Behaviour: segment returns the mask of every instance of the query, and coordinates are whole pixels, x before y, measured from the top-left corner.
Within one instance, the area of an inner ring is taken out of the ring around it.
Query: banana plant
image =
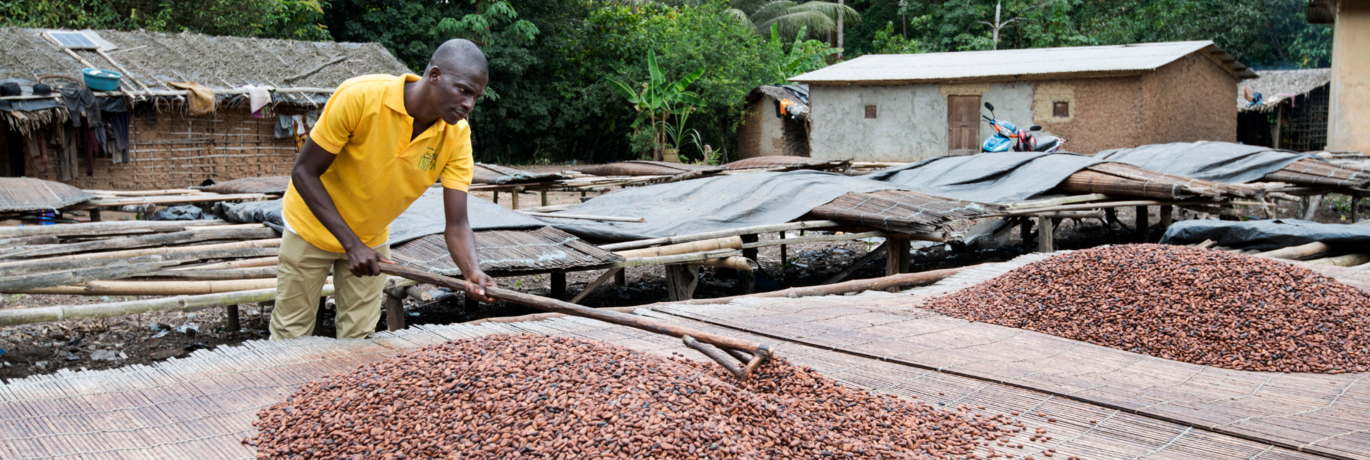
[[[641,85],[642,90],[636,93],[631,86],[618,80],[608,79],[618,92],[631,104],[639,114],[631,126],[636,128],[645,121],[654,132],[654,142],[653,156],[655,160],[662,160],[662,148],[667,144],[665,125],[673,112],[691,109],[696,106],[701,106],[706,103],[697,95],[685,89],[702,76],[706,69],[701,68],[673,82],[668,82],[657,64],[656,56],[654,50],[648,50],[649,80]]]

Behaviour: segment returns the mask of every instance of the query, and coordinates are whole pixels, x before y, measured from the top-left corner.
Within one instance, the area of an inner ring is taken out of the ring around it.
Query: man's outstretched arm
[[[292,170],[291,177],[292,184],[312,213],[327,230],[336,238],[347,253],[349,270],[356,276],[375,276],[380,274],[380,263],[394,263],[363,243],[341,216],[334,202],[319,178],[334,162],[336,156],[313,142],[313,138],[305,140],[301,153],[297,158]]]
[[[456,262],[467,282],[465,291],[468,296],[482,302],[490,303],[496,301],[486,295],[485,287],[497,287],[495,282],[479,268],[479,261],[475,248],[474,234],[469,223],[467,212],[467,193],[464,191],[443,187],[446,223],[444,236],[452,259]]]

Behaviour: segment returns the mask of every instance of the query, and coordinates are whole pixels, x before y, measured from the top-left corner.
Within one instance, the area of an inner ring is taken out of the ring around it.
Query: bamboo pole
[[[15,290],[8,293],[93,296],[102,295],[155,295],[159,296],[182,295],[200,295],[273,288],[276,286],[277,279],[259,279],[212,281],[92,281],[81,285]],[[332,277],[328,277],[325,283],[332,283]]]
[[[580,203],[570,203],[567,204],[544,206],[520,209],[519,212],[530,213],[550,213],[568,210],[580,205]]]
[[[0,279],[0,292],[13,292],[79,283],[97,280],[119,279],[140,276],[177,263],[173,261],[161,261],[141,264],[119,264],[113,266],[49,272],[7,277]]]
[[[272,195],[260,194],[202,194],[198,195],[170,196],[117,198],[112,200],[94,200],[62,208],[66,210],[75,210],[145,204],[170,204],[219,201],[253,201],[273,199],[277,197]]]
[[[853,233],[847,233],[840,235],[828,235],[808,236],[779,240],[770,240],[744,244],[742,248],[747,249],[779,245],[785,245],[810,242],[835,241],[843,241],[877,237],[887,237],[891,234],[881,231],[871,231],[873,232]]]
[[[118,263],[129,264],[136,264],[163,261],[178,261],[250,257],[275,254],[279,251],[275,248],[245,248],[241,249],[217,249],[158,254],[111,259],[78,259],[54,258],[61,260],[43,259],[25,261],[21,264],[0,267],[0,276],[12,276],[29,273],[99,267]],[[175,271],[180,267],[166,269]],[[212,268],[210,267],[191,267],[195,268]],[[270,257],[273,261],[276,257]]]
[[[37,262],[53,262],[79,260],[102,259],[122,258],[149,255],[188,252],[192,250],[198,251],[224,249],[269,248],[276,248],[280,246],[281,238],[268,239],[184,247],[167,247],[136,249],[129,250],[67,255],[34,260],[29,260],[5,262],[0,262],[0,268],[12,267]]]
[[[728,268],[740,271],[749,272],[753,271],[755,267],[752,267],[750,259],[742,256],[731,256],[733,257],[709,259],[694,263],[690,265],[701,265]]]
[[[741,254],[739,250],[724,249],[722,250],[653,257],[643,257],[627,259],[616,263],[614,266],[619,267],[629,267],[680,264],[703,261],[713,259],[721,259],[736,256]]]
[[[1302,245],[1293,246],[1255,254],[1258,257],[1299,260],[1324,253],[1332,252],[1332,247],[1322,242],[1314,242]]]
[[[485,287],[485,294],[491,297],[552,312],[574,315],[635,328],[679,338],[688,335],[704,343],[724,348],[746,351],[762,358],[770,358],[772,347],[760,343],[664,323],[643,317],[624,313],[594,309],[565,302],[494,287]],[[426,273],[409,268],[390,264],[382,264],[381,269],[383,273],[407,278],[418,282],[464,290],[466,283],[462,280]]]
[[[840,282],[862,267],[884,254],[890,244],[889,240],[886,241],[866,254],[855,262],[849,265],[822,283],[826,285]]]
[[[272,267],[278,265],[278,256],[266,257],[201,264],[170,268],[166,271],[197,270],[224,269],[243,268],[266,267]],[[203,259],[213,259],[210,256]],[[276,249],[274,248],[262,248],[265,249]]]
[[[665,246],[616,252],[620,256],[626,258],[654,257],[683,254],[697,252],[704,252],[725,249],[740,249],[743,245],[741,238],[737,236],[704,240]]]
[[[1360,253],[1354,253],[1340,256],[1323,258],[1307,261],[1311,264],[1329,265],[1345,267],[1351,267],[1360,265],[1370,263],[1370,254]]]
[[[54,322],[75,319],[104,318],[152,312],[183,311],[192,311],[221,306],[276,300],[276,288],[192,296],[184,296],[106,303],[65,306],[55,306],[0,310],[0,326],[6,326],[45,322]],[[326,283],[321,292],[321,297],[334,294],[334,286]]]
[[[239,229],[220,230],[208,229],[131,237],[122,237],[78,243],[54,245],[9,255],[6,258],[32,258],[46,256],[101,251],[113,249],[122,249],[171,244],[181,244],[222,239],[252,240],[276,237],[276,231],[268,228]]]
[[[527,215],[538,217],[556,218],[613,222],[645,223],[645,218],[618,217],[610,216],[600,216],[580,215],[556,213],[528,212],[522,209],[521,212]]]
[[[182,280],[200,280],[204,281],[219,280],[236,280],[273,278],[277,277],[277,267],[265,267],[259,268],[219,269],[208,269],[165,271],[155,271],[144,276]]]
[[[1088,202],[1101,201],[1112,199],[1108,195],[1100,194],[1090,194],[1057,198],[1013,203],[1009,203],[1005,205],[1009,210],[1020,210],[1051,207]]]
[[[744,298],[806,297],[844,294],[850,292],[875,291],[919,285],[932,284],[969,267],[960,267],[915,273],[898,274],[879,278],[857,280],[834,284],[793,288],[765,293],[664,303],[655,305],[668,305],[673,303],[693,305],[704,304],[727,304],[734,300]],[[989,263],[976,266],[981,267],[994,264]],[[650,307],[654,305],[647,305],[643,307]]]
[[[131,229],[180,230],[190,226],[206,226],[229,225],[228,221],[213,220],[173,221],[125,221],[103,222],[60,225],[27,226],[17,227],[0,227],[0,237],[25,237],[43,235],[52,235],[61,236],[71,234],[87,234],[95,232],[114,232]]]
[[[611,251],[641,248],[665,244],[672,244],[690,242],[709,239],[760,233],[766,233],[791,230],[833,227],[843,226],[843,224],[828,220],[816,220],[746,227],[703,233],[641,240],[610,244],[599,246],[603,249]]]

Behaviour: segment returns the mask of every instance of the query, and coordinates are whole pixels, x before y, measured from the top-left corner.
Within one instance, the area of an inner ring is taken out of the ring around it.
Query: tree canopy
[[[0,0],[0,23],[9,26],[43,28],[136,30],[143,29],[160,32],[180,32],[187,31],[213,35],[292,39],[318,41],[333,38],[320,22],[325,14],[321,0]]]

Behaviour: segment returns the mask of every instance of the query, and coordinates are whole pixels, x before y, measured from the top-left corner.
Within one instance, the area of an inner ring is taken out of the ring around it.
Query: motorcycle
[[[1042,152],[1053,153],[1059,151],[1066,142],[1065,138],[1047,135],[1034,135],[1029,133],[1040,131],[1041,127],[1033,124],[1026,132],[1010,122],[993,118],[994,108],[991,103],[985,101],[984,106],[991,112],[990,116],[981,115],[996,131],[996,134],[988,138],[982,145],[981,152],[1006,152],[1010,151],[1025,152]]]

